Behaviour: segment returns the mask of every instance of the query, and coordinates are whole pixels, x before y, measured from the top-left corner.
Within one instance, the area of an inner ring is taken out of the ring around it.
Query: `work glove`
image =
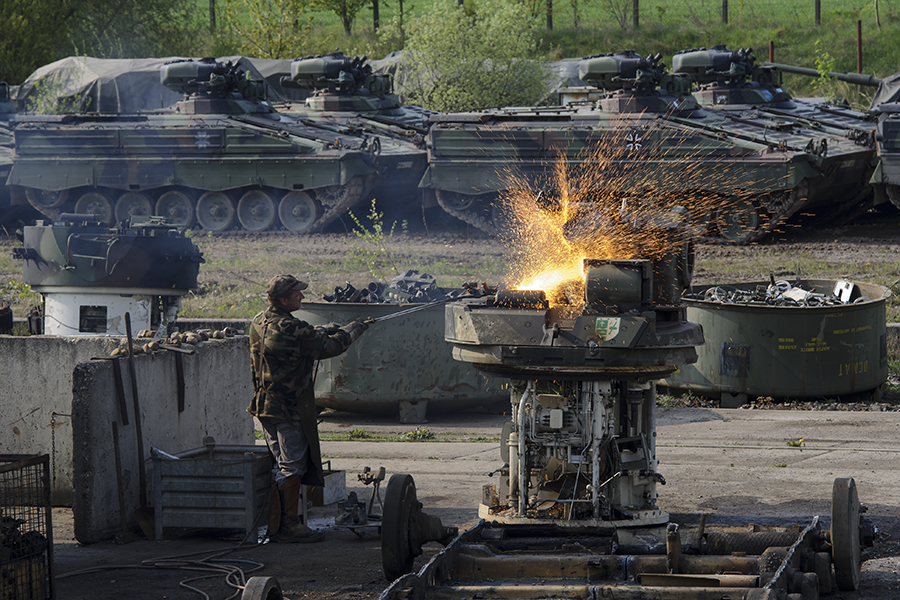
[[[351,339],[351,343],[360,337],[364,331],[368,330],[368,325],[360,320],[355,320],[341,328],[348,333]]]
[[[322,330],[328,335],[332,335],[338,332],[341,328],[340,326],[334,323],[329,323],[329,324],[318,326],[315,328]]]

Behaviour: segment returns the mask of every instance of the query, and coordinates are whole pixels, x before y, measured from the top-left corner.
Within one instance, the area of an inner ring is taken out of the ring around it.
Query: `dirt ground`
[[[897,458],[900,446],[900,413],[839,413],[673,408],[660,410],[659,457],[668,485],[660,488],[660,506],[678,520],[690,521],[703,512],[722,523],[757,522],[808,522],[814,514],[829,520],[832,479],[851,475],[857,479],[861,499],[879,530],[876,546],[866,554],[860,592],[837,592],[828,597],[851,600],[900,597],[900,476]],[[380,541],[374,528],[359,535],[333,527],[334,506],[312,509],[312,525],[326,531],[326,542],[314,545],[266,545],[236,547],[240,532],[224,538],[195,533],[163,542],[136,541],[122,546],[109,542],[82,547],[72,539],[71,510],[54,510],[56,573],[57,599],[106,598],[203,598],[201,594],[178,585],[181,580],[212,573],[190,571],[186,568],[219,569],[228,561],[249,572],[255,562],[264,566],[250,574],[277,577],[287,598],[354,600],[377,597],[387,584],[381,572]],[[744,281],[797,274],[799,261],[822,268],[802,275],[870,281],[872,276],[899,278],[900,217],[877,217],[856,226],[834,229],[799,228],[778,240],[742,248],[702,245],[697,248],[696,284]],[[496,442],[346,442],[323,442],[323,454],[336,469],[347,470],[347,487],[367,499],[372,488],[357,483],[356,475],[366,466],[413,474],[426,511],[441,517],[445,524],[465,528],[476,522],[476,507],[486,474],[500,466]],[[324,257],[340,261],[354,240],[353,236],[330,234],[314,236],[243,236],[199,241],[207,257],[224,257],[237,242],[242,252],[265,247],[271,258],[300,256],[310,263]],[[438,262],[466,264],[492,256],[500,264],[513,258],[502,245],[458,227],[450,233],[414,233],[403,251]],[[493,411],[429,417],[428,429],[440,435],[469,439],[496,437],[505,418],[502,405]],[[320,431],[346,432],[358,428],[380,433],[402,433],[410,430],[391,419],[326,412]],[[270,274],[265,264],[236,273],[223,260],[213,260],[201,270],[201,282],[236,277],[263,282]],[[370,282],[368,273],[313,273],[314,288],[322,290],[350,281]],[[214,599],[233,597],[221,571],[193,584]],[[416,564],[417,568],[439,548],[430,546]],[[786,440],[806,438],[805,447],[789,447]],[[221,563],[209,559],[227,551]]]

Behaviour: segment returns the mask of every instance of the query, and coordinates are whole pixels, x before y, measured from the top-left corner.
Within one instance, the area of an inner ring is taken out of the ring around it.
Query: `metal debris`
[[[381,303],[427,303],[451,300],[464,296],[469,297],[480,297],[497,293],[495,288],[484,283],[470,282],[463,283],[460,288],[441,288],[437,286],[436,278],[426,273],[419,274],[417,270],[409,269],[404,274],[394,277],[388,286],[381,282],[371,282],[363,288],[356,288],[348,281],[345,287],[335,287],[333,294],[327,294],[322,297],[327,302],[376,304]]]
[[[728,304],[742,304],[776,306],[799,307],[832,306],[858,303],[870,301],[869,297],[853,293],[856,287],[851,281],[841,280],[836,283],[833,290],[827,291],[816,288],[804,289],[798,281],[793,284],[786,280],[776,280],[770,275],[770,283],[766,285],[757,285],[754,290],[739,289],[728,286],[714,286],[707,289],[702,293],[686,294],[685,298]]]

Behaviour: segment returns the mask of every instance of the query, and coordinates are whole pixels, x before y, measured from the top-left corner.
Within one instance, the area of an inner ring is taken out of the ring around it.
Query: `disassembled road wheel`
[[[241,600],[283,600],[283,595],[279,583],[274,577],[251,577],[247,582],[241,596]]]
[[[831,532],[832,556],[837,587],[842,591],[854,591],[859,589],[862,546],[872,546],[872,535],[868,533],[870,526],[862,521],[860,515],[866,509],[860,505],[855,480],[851,478],[839,478],[834,481],[833,487]]]
[[[381,541],[383,568],[386,579],[392,581],[412,571],[414,558],[422,554],[422,545],[435,540],[445,546],[458,534],[458,527],[444,527],[440,519],[422,512],[422,504],[417,500],[414,480],[410,474],[394,474],[389,480],[385,497],[381,533]]]

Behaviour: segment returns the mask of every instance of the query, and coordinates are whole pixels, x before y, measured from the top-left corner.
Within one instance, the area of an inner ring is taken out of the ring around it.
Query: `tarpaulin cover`
[[[76,103],[86,112],[132,114],[169,108],[183,98],[183,94],[171,91],[160,83],[159,68],[168,62],[184,58],[178,57],[131,59],[103,59],[88,57],[68,57],[39,68],[19,87],[13,99],[21,112],[27,108],[27,99],[39,93],[35,88],[37,82],[44,81],[44,87],[63,102],[79,99],[84,101]],[[268,95],[270,103],[287,101],[283,88],[277,84],[280,75],[290,75],[290,60],[272,60],[254,59],[238,56],[230,56],[217,59],[222,62],[236,62],[256,80],[265,79],[269,85]]]

